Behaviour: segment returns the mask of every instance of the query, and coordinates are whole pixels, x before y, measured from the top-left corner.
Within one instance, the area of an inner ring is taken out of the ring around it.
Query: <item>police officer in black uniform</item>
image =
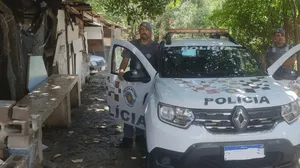
[[[142,22],[139,27],[139,31],[140,37],[139,39],[133,40],[131,42],[134,46],[138,48],[148,60],[155,69],[157,70],[158,66],[158,43],[154,41],[151,40],[152,34],[152,27],[150,23],[146,22]],[[118,76],[120,80],[123,80],[123,75],[127,66],[130,60],[130,68],[131,70],[135,70],[139,71],[144,69],[141,63],[132,53],[127,50],[124,50],[122,54],[123,59],[121,63],[119,72]],[[124,148],[131,148],[131,147],[133,143],[134,129],[132,125],[124,124],[124,130],[123,128],[124,136],[119,145],[119,147]],[[135,138],[135,142],[138,143],[144,144],[145,142],[145,135],[144,130],[142,130],[138,128],[136,128]]]
[[[285,31],[281,28],[279,28],[275,30],[273,38],[274,43],[272,46],[268,47],[265,58],[266,68],[270,67],[273,63],[277,60],[286,52],[291,48],[293,47],[285,42]],[[295,60],[297,58],[293,57],[291,58],[285,62],[284,66],[291,68],[294,68]]]

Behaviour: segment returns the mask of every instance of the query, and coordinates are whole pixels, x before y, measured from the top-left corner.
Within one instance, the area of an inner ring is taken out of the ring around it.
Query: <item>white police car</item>
[[[166,44],[162,43],[161,56],[158,72],[154,69],[140,51],[128,42],[120,40],[114,40],[110,52],[108,74],[106,79],[107,89],[107,100],[110,116],[124,122],[146,130],[147,148],[149,154],[148,159],[148,167],[155,168],[193,167],[202,160],[211,159],[216,163],[229,164],[239,162],[249,164],[256,163],[266,166],[280,166],[297,164],[300,147],[300,104],[299,100],[300,80],[295,71],[281,66],[287,59],[300,50],[300,45],[295,46],[270,67],[267,73],[263,71],[247,49],[229,40],[216,38],[208,38],[204,39],[195,39],[169,40]],[[127,69],[122,82],[118,79],[117,74],[121,59],[121,53],[124,48],[130,50],[143,64],[145,71],[141,72],[131,71]],[[205,32],[223,32],[220,30],[205,30]]]

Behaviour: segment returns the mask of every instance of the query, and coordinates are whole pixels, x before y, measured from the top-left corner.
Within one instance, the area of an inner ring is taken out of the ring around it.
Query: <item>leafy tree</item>
[[[164,30],[167,28],[207,28],[212,27],[212,22],[208,19],[210,15],[211,15],[213,10],[220,8],[221,5],[224,0],[180,0],[182,1],[176,3],[172,3],[167,6],[164,14],[160,16],[154,21],[156,30],[156,35],[160,34],[160,36],[164,34]],[[174,22],[170,24],[169,19],[175,20],[174,21]]]
[[[135,33],[135,28],[140,21],[147,19],[153,20],[155,17],[163,14],[165,10],[165,8],[170,2],[176,3],[176,0],[84,0],[82,1],[86,1],[89,3],[93,6],[95,10],[104,12],[107,16],[108,15],[121,18],[119,21],[123,21],[125,20],[127,25],[129,25],[132,29],[132,37]]]
[[[287,34],[292,34],[294,39],[289,38],[291,43],[295,43],[297,38],[296,35],[299,30],[295,29],[291,29],[291,23],[297,24],[295,18],[299,18],[300,5],[300,1],[294,0],[287,0],[283,1],[279,0],[237,0],[225,0],[221,9],[218,9],[214,11],[212,16],[209,19],[213,21],[214,26],[228,28],[231,32],[237,39],[240,43],[252,49],[261,60],[263,60],[266,48],[272,43],[271,38],[272,34],[275,29],[279,27],[283,27],[287,30]]]

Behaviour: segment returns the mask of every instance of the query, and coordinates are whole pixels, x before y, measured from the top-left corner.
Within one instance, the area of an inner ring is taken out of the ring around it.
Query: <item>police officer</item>
[[[133,45],[139,49],[148,60],[155,69],[159,68],[158,67],[158,43],[154,41],[151,40],[152,34],[152,27],[150,23],[146,22],[142,22],[139,27],[139,30],[140,38],[135,40],[130,41]],[[144,68],[143,67],[141,63],[136,57],[135,55],[131,55],[133,54],[127,50],[124,50],[122,54],[123,59],[122,59],[118,76],[120,80],[123,80],[123,76],[130,59],[130,69],[140,71]],[[119,147],[124,148],[129,148],[132,146],[133,142],[134,130],[133,126],[126,124],[124,124],[124,126],[123,130],[124,136],[121,141],[119,145]],[[144,144],[145,143],[144,130],[142,130],[138,128],[136,128],[135,138],[135,142],[138,143]]]
[[[285,31],[281,28],[277,28],[274,33],[273,40],[274,44],[272,46],[268,47],[265,58],[266,68],[270,67],[273,63],[277,60],[286,52],[291,48],[293,47],[285,42]],[[294,68],[296,57],[293,57],[286,61],[284,65],[285,67]]]

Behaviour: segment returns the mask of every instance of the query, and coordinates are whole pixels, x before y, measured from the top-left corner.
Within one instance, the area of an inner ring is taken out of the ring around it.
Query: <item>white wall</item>
[[[89,74],[90,73],[88,64],[89,60],[89,59],[85,53],[83,52],[84,48],[84,42],[82,38],[78,38],[78,39],[72,41],[72,44],[74,48],[74,53],[76,56],[76,75],[78,75],[81,80],[80,84],[84,84],[86,78]],[[86,41],[85,42],[87,45]],[[85,34],[86,36],[86,33]]]
[[[61,33],[58,38],[57,41],[56,47],[54,60],[53,62],[53,66],[55,66],[55,64],[58,68],[58,73],[61,74],[68,74],[67,59],[66,48],[66,44],[65,27],[65,23],[64,18],[65,20],[65,15],[63,10],[58,10],[58,14],[57,17],[58,21],[57,28],[57,34]]]
[[[73,23],[74,32],[69,24],[68,29],[68,40],[69,46],[73,45],[74,53],[75,55],[76,53],[76,59],[73,57],[70,46],[69,51],[70,56],[68,60],[67,58],[67,54],[65,28],[65,15],[63,10],[58,10],[58,11],[57,20],[58,18],[57,33],[63,32],[62,33],[58,38],[57,43],[55,54],[54,62],[53,65],[58,67],[58,73],[61,74],[68,74],[68,67],[70,71],[70,74],[73,74],[73,67],[76,66],[75,72],[74,73],[79,76],[79,79],[81,79],[79,83],[82,86],[85,82],[86,76],[88,76],[90,72],[89,71],[88,61],[89,59],[82,55],[85,50],[87,51],[88,47],[87,40],[85,41],[86,47],[85,49],[84,46],[84,42],[83,38],[79,38],[79,26],[75,25],[75,23]],[[85,37],[87,38],[87,33],[85,33]],[[69,68],[67,65],[69,60]]]
[[[90,76],[89,61],[90,59],[88,55],[87,55],[86,60],[83,61],[82,70],[83,68],[83,74],[84,74],[82,78],[83,83],[85,83],[86,79],[86,77]],[[86,32],[84,32],[85,39],[84,43],[85,42],[86,47],[86,51],[88,54],[88,44],[87,39],[88,33]]]
[[[103,37],[103,28],[101,27],[85,27],[84,29],[87,33],[87,39],[102,39]]]
[[[111,38],[104,38],[104,46],[111,46],[112,41]]]
[[[114,30],[114,38],[117,39],[121,39],[121,29],[117,28]]]
[[[68,25],[68,42],[71,44],[73,40],[80,38],[79,37],[79,26],[78,26],[73,23],[74,32],[72,29],[72,26],[70,25]]]

